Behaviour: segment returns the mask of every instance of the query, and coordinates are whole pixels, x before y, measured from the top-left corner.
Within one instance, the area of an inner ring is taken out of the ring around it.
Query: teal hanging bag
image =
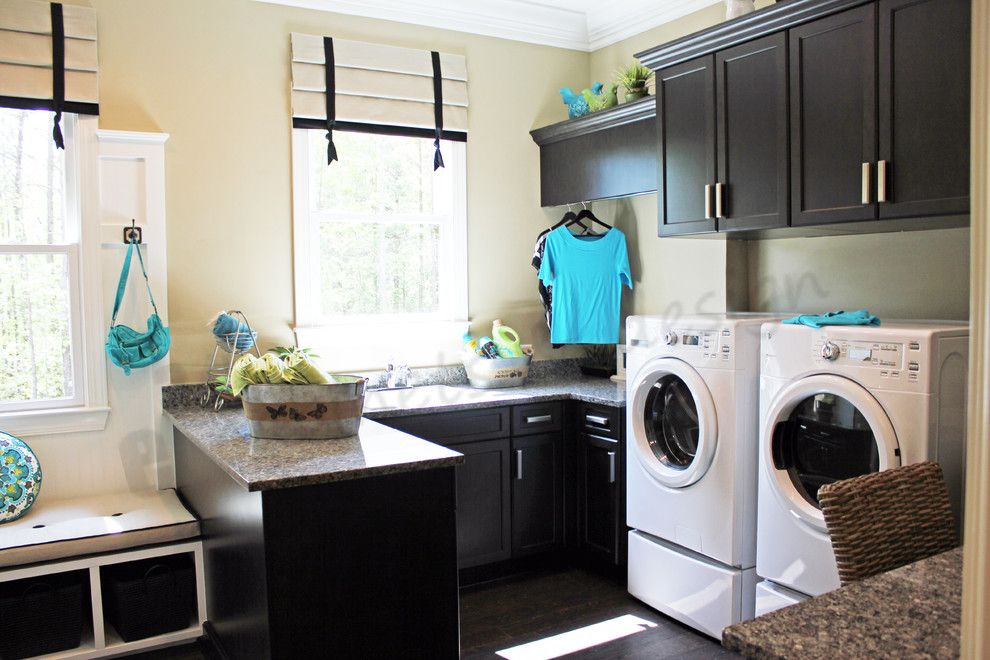
[[[109,332],[105,347],[106,352],[112,362],[123,369],[125,375],[129,375],[132,369],[145,367],[159,361],[167,355],[170,347],[170,333],[159,317],[140,250],[136,242],[129,243],[117,289]],[[132,255],[136,250],[154,313],[147,319],[147,332],[139,332],[127,326],[116,324],[117,315],[122,302],[130,269]]]

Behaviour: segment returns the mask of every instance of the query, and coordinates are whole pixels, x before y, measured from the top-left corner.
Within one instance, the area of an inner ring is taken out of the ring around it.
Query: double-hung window
[[[434,146],[431,139],[352,132],[336,132],[333,137],[341,159],[327,166],[325,130],[295,129],[293,146],[296,313],[296,331],[299,344],[319,347],[326,357],[338,356],[341,367],[379,367],[388,343],[406,342],[407,350],[387,353],[422,363],[435,363],[448,338],[456,342],[467,325],[465,173],[465,145],[461,142],[441,142],[446,167],[433,171]],[[414,343],[422,349],[418,354],[411,354],[407,344]]]
[[[62,121],[66,150],[56,149],[52,139],[52,115],[48,112],[0,108],[0,426],[23,434],[101,428],[106,416],[105,406],[94,416],[88,382],[83,305],[81,221],[78,139],[79,123],[74,115],[65,115]],[[87,419],[55,421],[52,412],[85,410]]]

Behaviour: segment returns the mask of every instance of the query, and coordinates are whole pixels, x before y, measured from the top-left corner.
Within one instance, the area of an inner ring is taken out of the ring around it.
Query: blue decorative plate
[[[29,446],[19,438],[0,431],[0,524],[16,520],[25,514],[36,501],[41,487],[42,473],[39,461]]]

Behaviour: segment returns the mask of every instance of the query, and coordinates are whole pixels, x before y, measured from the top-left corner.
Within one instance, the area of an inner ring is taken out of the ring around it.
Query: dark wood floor
[[[622,585],[611,579],[585,570],[569,568],[564,570],[544,571],[463,589],[461,600],[462,657],[466,659],[494,658],[502,650],[626,615],[634,615],[657,625],[640,632],[571,654],[565,657],[587,659],[638,658],[698,659],[736,657],[721,648],[717,642],[660,614],[630,597]],[[207,657],[196,644],[133,656],[142,660],[203,660]]]

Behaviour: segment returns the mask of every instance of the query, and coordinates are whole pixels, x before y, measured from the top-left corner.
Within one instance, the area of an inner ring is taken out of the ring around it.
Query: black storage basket
[[[191,624],[196,604],[195,577],[192,559],[187,553],[113,565],[104,567],[102,575],[105,615],[108,621],[125,642],[133,641],[187,628]]]
[[[85,615],[89,613],[88,602],[88,578],[85,573],[76,571],[0,583],[0,608],[3,632],[0,636],[0,658],[7,660],[32,657],[76,648],[80,645]]]

